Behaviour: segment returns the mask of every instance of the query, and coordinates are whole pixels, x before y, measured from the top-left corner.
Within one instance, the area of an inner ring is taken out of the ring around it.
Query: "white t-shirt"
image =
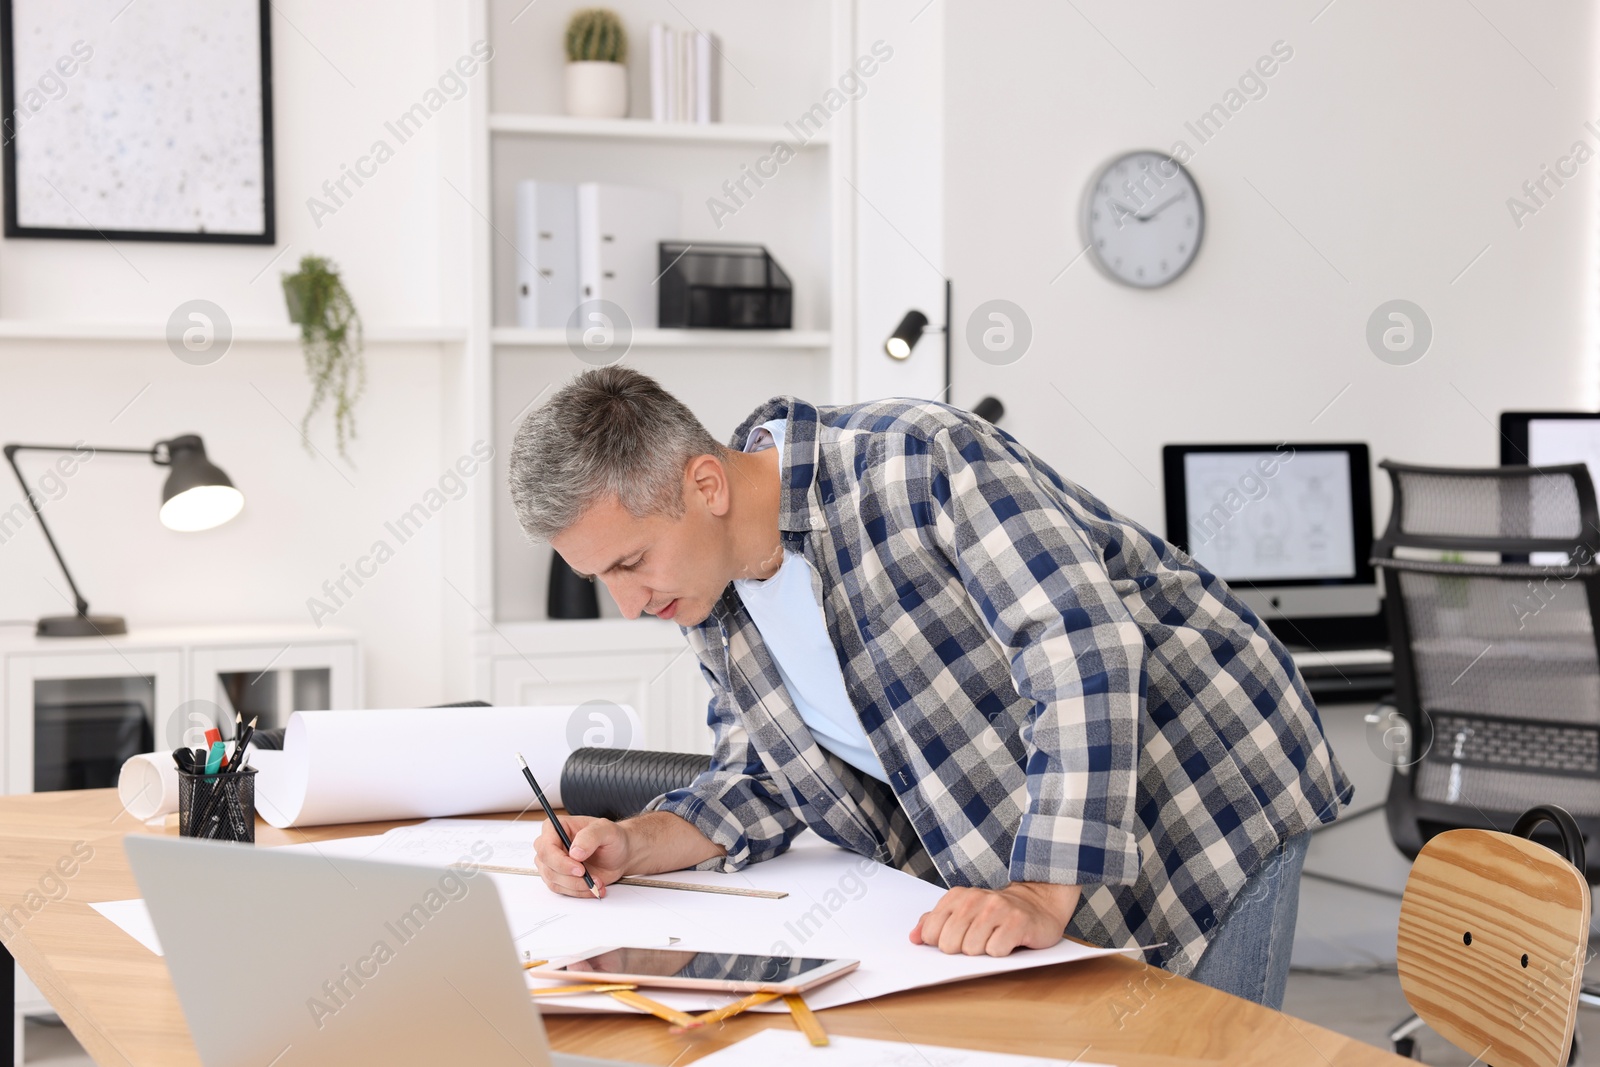
[[[848,696],[836,651],[827,630],[824,613],[812,587],[813,569],[802,553],[786,550],[780,570],[767,580],[737,579],[733,583],[775,662],[780,675],[800,715],[819,744],[859,770],[887,783],[887,775]],[[781,449],[787,421],[779,418],[752,430],[744,450],[755,453],[771,446]]]

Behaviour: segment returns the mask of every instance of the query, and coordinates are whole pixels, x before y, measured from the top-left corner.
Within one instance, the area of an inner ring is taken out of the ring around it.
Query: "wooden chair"
[[[1396,956],[1403,993],[1420,1020],[1480,1062],[1498,1067],[1558,1067],[1569,1062],[1589,932],[1590,894],[1584,871],[1583,841],[1575,821],[1562,808],[1538,807],[1521,816],[1512,834],[1476,829],[1451,829],[1428,840],[1417,856],[1403,894]],[[1535,825],[1552,822],[1560,833],[1566,856],[1528,839]]]

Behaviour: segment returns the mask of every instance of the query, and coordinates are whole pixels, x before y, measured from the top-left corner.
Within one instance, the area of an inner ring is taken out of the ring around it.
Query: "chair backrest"
[[[1460,829],[1440,833],[1423,846],[1413,865],[1402,899],[1397,948],[1399,980],[1410,1007],[1434,1030],[1480,1062],[1503,1067],[1559,1067],[1568,1060],[1586,951],[1590,916],[1590,891],[1584,876],[1562,856],[1523,837],[1487,830]]]
[[[1466,469],[1419,467],[1383,461],[1394,491],[1389,527],[1375,549],[1383,573],[1395,664],[1396,702],[1411,729],[1410,754],[1398,760],[1390,797],[1390,828],[1402,850],[1413,856],[1430,834],[1455,826],[1508,826],[1517,813],[1536,804],[1553,803],[1569,809],[1588,834],[1600,830],[1600,655],[1594,618],[1600,614],[1600,529],[1593,486],[1584,465]]]

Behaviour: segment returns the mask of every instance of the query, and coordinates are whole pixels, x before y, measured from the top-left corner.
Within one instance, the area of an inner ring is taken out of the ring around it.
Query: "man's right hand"
[[[628,832],[623,826],[609,820],[582,816],[565,816],[561,822],[573,842],[570,854],[562,845],[560,838],[548,820],[535,844],[536,867],[545,884],[556,893],[576,897],[593,897],[583,877],[585,868],[604,897],[604,887],[626,874],[631,850]]]
[[[573,843],[571,851],[564,849],[554,828],[547,824],[535,844],[535,864],[546,885],[557,893],[575,897],[592,896],[582,877],[585,867],[603,896],[605,886],[628,874],[652,874],[686,869],[726,853],[724,848],[710,840],[692,824],[671,813],[657,811],[637,815],[621,823],[592,817],[568,816],[561,821]]]

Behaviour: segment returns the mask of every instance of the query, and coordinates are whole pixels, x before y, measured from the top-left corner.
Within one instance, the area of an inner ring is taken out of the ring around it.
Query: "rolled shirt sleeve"
[[[961,581],[1007,655],[1015,688],[1034,707],[1023,727],[1028,802],[1011,852],[1011,880],[1063,884],[1131,884],[1141,865],[1135,834],[1141,716],[1147,686],[1143,635],[1062,498],[1030,465],[1008,448],[1003,437],[963,426],[942,432],[934,442],[929,489],[935,507],[932,537],[958,570]]]
[[[732,872],[783,853],[804,826],[781,797],[737,713],[725,687],[702,665],[701,669],[712,690],[707,716],[715,741],[711,767],[685,788],[674,790],[652,801],[645,811],[668,811],[691,823],[710,840],[726,849],[726,855],[704,861],[694,869]]]

